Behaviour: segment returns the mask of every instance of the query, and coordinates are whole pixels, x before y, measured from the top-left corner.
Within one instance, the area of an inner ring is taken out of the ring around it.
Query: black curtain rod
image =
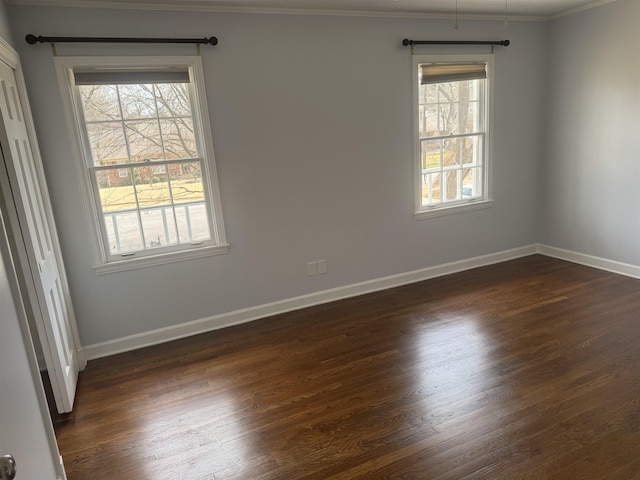
[[[215,36],[199,39],[171,38],[138,38],[98,37],[47,37],[28,34],[25,38],[28,44],[33,45],[37,43],[127,43],[154,43],[163,44],[167,43],[186,44],[193,44],[218,45],[218,40]]]
[[[506,47],[510,45],[510,40],[492,41],[419,41],[405,39],[402,41],[403,46],[424,45],[491,45],[504,46]]]

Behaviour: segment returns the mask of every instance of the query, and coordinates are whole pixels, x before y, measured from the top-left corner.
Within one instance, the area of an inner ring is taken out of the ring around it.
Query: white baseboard
[[[538,253],[537,244],[440,265],[322,291],[244,309],[234,311],[155,330],[83,347],[87,361],[170,341],[259,319],[316,305],[396,287],[462,271],[498,263]]]
[[[640,266],[619,262],[589,255],[550,246],[539,244],[537,248],[537,252],[546,256],[552,257],[595,268],[635,278],[640,279]]]

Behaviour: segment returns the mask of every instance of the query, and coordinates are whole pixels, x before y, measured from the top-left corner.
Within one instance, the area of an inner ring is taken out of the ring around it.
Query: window
[[[414,61],[414,76],[416,83],[415,121],[416,151],[416,219],[490,206],[489,195],[488,155],[489,139],[489,86],[491,79],[492,63],[490,58],[475,56],[446,56],[415,56]]]
[[[58,57],[56,61],[63,89],[69,102],[69,110],[75,121],[81,170],[85,183],[85,195],[94,227],[95,261],[98,273],[227,252],[222,219],[201,65],[199,57],[106,58]]]

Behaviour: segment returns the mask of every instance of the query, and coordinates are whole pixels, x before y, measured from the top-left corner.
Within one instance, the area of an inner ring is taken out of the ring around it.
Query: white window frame
[[[494,69],[494,62],[492,54],[483,55],[479,54],[459,55],[414,55],[412,65],[414,145],[414,196],[415,202],[414,219],[417,220],[487,208],[493,206],[493,200],[491,192],[491,175],[492,127]],[[484,130],[485,136],[483,148],[483,195],[479,197],[446,202],[434,205],[422,206],[422,172],[419,115],[420,64],[430,63],[453,64],[476,63],[486,62],[487,76],[485,81],[484,102]]]
[[[71,130],[71,142],[81,178],[80,187],[90,229],[94,270],[99,274],[128,270],[207,256],[227,253],[229,246],[226,240],[213,146],[213,141],[205,90],[202,62],[199,56],[116,57],[115,57],[55,57],[55,63],[66,116]],[[75,84],[74,69],[100,68],[134,72],[149,69],[174,68],[188,69],[190,79],[191,103],[195,137],[202,157],[202,174],[204,193],[211,233],[211,240],[159,249],[154,249],[116,256],[109,254],[105,239],[101,207],[93,186],[94,181],[89,167],[92,156],[88,141],[84,116]]]

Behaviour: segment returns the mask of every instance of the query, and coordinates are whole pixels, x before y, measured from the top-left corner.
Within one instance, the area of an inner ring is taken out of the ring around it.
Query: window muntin
[[[487,109],[489,61],[479,62],[477,58],[444,62],[441,58],[416,58],[417,104],[416,114],[417,134],[417,191],[416,210],[418,214],[446,207],[464,206],[472,202],[487,200],[487,152],[488,114]]]
[[[82,188],[93,216],[96,263],[97,272],[102,273],[226,252],[228,246],[225,241],[211,138],[200,59],[195,57],[153,57],[137,59],[130,57],[69,57],[56,59],[63,92],[69,92],[69,113],[75,117],[86,187]]]

